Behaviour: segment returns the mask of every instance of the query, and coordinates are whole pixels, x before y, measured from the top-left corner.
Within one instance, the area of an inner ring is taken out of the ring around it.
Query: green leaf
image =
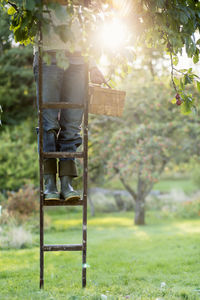
[[[187,69],[180,69],[179,71],[184,73],[188,71]]]
[[[193,61],[195,65],[199,60],[199,53],[196,52],[194,56],[193,57]]]
[[[188,71],[188,73],[192,73],[192,68],[189,68]]]
[[[184,101],[181,106],[181,113],[185,115],[187,115],[191,113],[192,112],[191,107],[192,109],[192,106],[189,102],[185,101]]]
[[[179,60],[177,56],[174,56],[173,59],[173,63],[176,67],[178,64]]]
[[[176,98],[173,98],[171,101],[172,104],[176,104],[176,100],[177,102]]]
[[[186,24],[188,22],[188,18],[186,14],[184,12],[180,12],[180,21],[184,24]]]
[[[184,88],[184,84],[182,78],[180,80],[180,86],[183,91]]]
[[[10,7],[9,7],[7,11],[8,15],[14,15],[16,12],[15,8],[12,6]]]
[[[184,84],[184,85],[191,84],[193,80],[192,80],[191,76],[190,76],[186,74],[185,76],[184,74],[184,82],[183,80]]]
[[[200,82],[198,81],[196,82],[197,86],[197,89],[200,94]]]
[[[174,77],[174,81],[177,86],[179,86],[180,83],[178,78]]]

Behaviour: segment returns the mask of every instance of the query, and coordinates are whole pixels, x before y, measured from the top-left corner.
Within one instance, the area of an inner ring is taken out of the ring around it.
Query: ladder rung
[[[83,204],[83,200],[72,200],[74,199],[66,201],[62,200],[45,200],[43,201],[43,205],[48,206],[82,206]]]
[[[43,247],[43,251],[81,251],[82,249],[82,244],[70,244],[72,245],[68,244],[69,245],[65,244],[67,245],[44,245]]]
[[[44,158],[83,158],[83,152],[44,152],[42,153]]]
[[[79,104],[64,102],[49,102],[47,103],[43,103],[42,106],[43,109],[69,109],[67,108],[76,109],[80,109],[84,107],[84,105],[83,104]]]

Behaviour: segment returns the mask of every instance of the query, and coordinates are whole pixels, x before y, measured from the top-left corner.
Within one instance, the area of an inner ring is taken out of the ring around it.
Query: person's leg
[[[52,64],[50,65],[43,64],[42,92],[42,96],[43,102],[60,102],[61,87],[63,74],[64,71],[56,66],[56,63],[52,61]],[[57,135],[60,127],[58,121],[58,109],[43,109],[43,152],[52,152],[56,151],[56,145]],[[45,192],[45,199],[57,199],[59,198],[57,190],[56,183],[57,164],[56,159],[44,159],[44,170]],[[37,54],[34,60],[34,72],[36,81],[37,93],[37,100],[38,98],[38,59]]]
[[[81,145],[82,141],[80,134],[83,113],[83,109],[67,109],[61,110],[60,119],[60,130],[57,141],[57,147],[58,151],[72,152],[76,152],[77,148]],[[62,101],[72,103],[83,104],[84,102],[86,91],[86,69],[84,64],[79,65],[75,65],[71,64],[64,74],[63,86],[62,93]],[[71,184],[72,178],[77,176],[75,161],[74,159],[60,159],[59,164],[59,175],[61,179],[61,196],[67,200],[69,198],[79,198],[77,192],[73,191]]]

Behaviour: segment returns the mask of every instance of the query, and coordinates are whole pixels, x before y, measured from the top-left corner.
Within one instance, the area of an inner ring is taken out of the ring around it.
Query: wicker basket
[[[94,85],[90,85],[89,88],[89,96],[90,94],[89,101],[89,113],[96,114],[112,116],[122,116],[124,106],[125,98],[126,93],[124,91],[120,91],[108,88],[104,88],[99,86]]]

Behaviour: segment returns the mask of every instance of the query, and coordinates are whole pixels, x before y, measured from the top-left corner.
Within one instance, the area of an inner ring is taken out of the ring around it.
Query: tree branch
[[[178,93],[177,87],[174,81],[174,68],[172,56],[172,52],[170,50],[170,54],[171,68],[171,80],[174,88],[177,93]]]
[[[122,176],[119,176],[120,181],[121,181],[125,188],[131,195],[134,199],[136,202],[137,196],[137,195],[133,189],[127,184]]]
[[[133,189],[126,183],[124,179],[121,175],[119,170],[115,165],[114,169],[117,175],[118,173],[119,177],[119,178],[122,183],[127,191],[129,192],[136,202],[137,196],[137,195]]]
[[[163,171],[166,165],[170,159],[165,158],[162,163],[161,167],[159,171],[159,174],[160,176]],[[153,181],[152,183],[150,183],[147,190],[145,194],[145,196],[146,198],[152,189],[154,185]]]

